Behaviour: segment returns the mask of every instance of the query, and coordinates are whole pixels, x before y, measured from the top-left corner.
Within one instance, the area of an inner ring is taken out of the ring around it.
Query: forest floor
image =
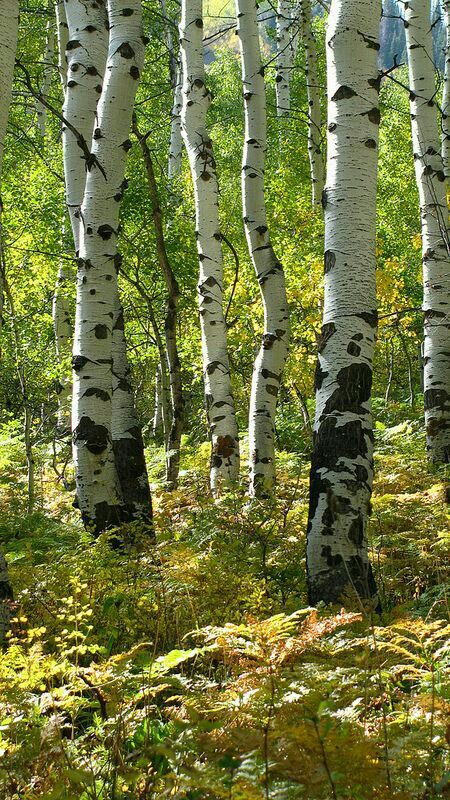
[[[8,560],[16,599],[10,648],[0,658],[0,796],[8,800],[142,800],[164,798],[251,800],[259,798],[324,800],[389,798],[425,800],[450,796],[449,568],[450,538],[447,471],[426,466],[422,421],[408,408],[391,405],[376,428],[376,477],[370,531],[371,554],[383,606],[382,618],[372,618],[362,609],[307,609],[305,573],[305,539],[308,487],[308,461],[294,453],[280,452],[278,499],[249,506],[242,489],[216,504],[211,501],[206,484],[208,445],[186,442],[180,489],[168,494],[161,483],[163,452],[150,445],[149,468],[154,490],[156,545],[125,530],[123,552],[112,551],[105,536],[94,542],[82,529],[71,506],[72,494],[61,489],[47,465],[42,471],[36,512],[26,515],[26,490],[19,432],[10,429],[1,454],[0,541]]]

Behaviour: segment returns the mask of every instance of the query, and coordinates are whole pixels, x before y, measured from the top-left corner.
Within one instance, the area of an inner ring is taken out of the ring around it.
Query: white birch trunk
[[[276,20],[277,41],[275,86],[276,92],[276,108],[278,117],[290,117],[290,90],[292,71],[294,66],[296,50],[296,42],[298,34],[298,25],[293,0],[278,0]]]
[[[424,333],[424,400],[428,455],[432,462],[450,462],[450,280],[449,229],[446,191],[447,187],[440,150],[436,105],[436,91],[433,60],[433,51],[429,3],[424,0],[409,0],[404,9],[408,58],[412,136],[416,178],[420,203],[422,238],[423,280],[424,287],[423,308],[425,314]]]
[[[84,520],[100,531],[124,518],[123,501],[115,462],[112,436],[113,346],[112,341],[113,325],[117,312],[117,274],[120,264],[117,248],[120,203],[125,186],[124,177],[127,154],[132,144],[128,138],[134,101],[144,57],[144,41],[140,0],[109,0],[108,9],[110,32],[108,57],[105,74],[105,81],[98,109],[98,123],[93,135],[92,154],[81,211],[80,246],[73,364],[74,372],[73,435],[78,504]],[[122,432],[128,437],[131,431],[126,430]]]
[[[58,408],[57,423],[57,428],[62,434],[71,430],[71,409],[72,387],[70,377],[70,361],[73,335],[70,306],[68,291],[72,276],[67,264],[67,259],[61,257],[58,273],[57,280],[53,297],[52,310],[53,326],[59,375],[57,385]],[[65,232],[63,228],[63,241]]]
[[[43,62],[43,77],[40,90],[40,94],[45,100],[47,98],[51,83],[54,64],[53,63],[55,54],[55,41],[54,20],[53,17],[48,20],[46,28],[46,39],[45,52]],[[45,136],[47,121],[47,111],[45,106],[37,99],[36,106],[38,125],[41,136]],[[49,7],[49,13],[53,13],[51,7]]]
[[[443,8],[446,35],[445,61],[442,106],[442,133],[441,137],[442,145],[442,156],[444,172],[448,183],[450,176],[450,0],[443,0],[442,4]]]
[[[180,173],[182,164],[182,145],[183,147],[181,116],[183,100],[183,75],[181,62],[177,64],[173,104],[171,112],[171,125],[168,164],[168,175],[170,181]]]
[[[278,393],[288,350],[289,318],[283,269],[274,252],[270,240],[267,223],[264,190],[264,174],[267,143],[266,100],[265,85],[260,50],[256,0],[236,0],[237,31],[239,35],[242,69],[245,122],[244,146],[242,166],[242,196],[245,231],[249,251],[259,283],[264,309],[264,331],[260,348],[254,364],[249,417],[250,496],[261,495],[271,491],[275,480],[275,416]]]
[[[61,84],[64,94],[67,86],[67,61],[66,54],[67,44],[69,40],[69,33],[65,8],[65,4],[64,0],[57,0],[56,5],[57,40],[58,42],[58,66]]]
[[[154,412],[152,427],[152,434],[154,438],[158,438],[163,425],[163,417],[162,408],[163,408],[162,395],[161,364],[159,364],[156,372],[155,381],[155,389]]]
[[[324,195],[325,217],[325,289],[323,321],[316,374],[316,410],[311,471],[307,564],[310,602],[341,602],[356,595],[377,604],[377,592],[368,556],[366,524],[369,515],[373,475],[373,428],[371,406],[372,369],[377,320],[375,276],[376,187],[377,179],[379,113],[378,104],[379,78],[377,63],[381,0],[332,0],[327,32],[328,115],[328,146],[327,183]]]
[[[2,0],[0,7],[0,40],[2,44],[0,51],[0,183],[1,177],[4,147],[12,96],[13,78],[18,35],[19,0]],[[6,560],[0,552],[0,647],[5,643],[5,638],[10,626],[10,604],[13,598]],[[3,280],[3,270],[0,270],[0,308],[2,312],[4,291]],[[0,197],[0,244],[2,247],[2,203]],[[2,317],[0,315],[0,326]]]
[[[321,204],[325,178],[325,169],[322,150],[320,91],[317,68],[317,52],[315,39],[311,23],[311,0],[300,0],[300,23],[305,52],[306,66],[305,70],[308,102],[308,149],[312,186],[312,198],[313,206],[322,210]]]
[[[65,117],[90,146],[95,123],[97,106],[101,95],[108,48],[107,14],[104,0],[97,0],[95,4],[81,2],[77,0],[66,0],[65,8],[68,27],[68,39],[66,53],[68,74],[63,111]],[[74,134],[63,125],[63,145],[66,198],[73,234],[75,251],[78,256],[80,246],[80,211],[85,188],[87,164],[85,156]]]
[[[183,72],[183,98],[182,121],[183,137],[188,155],[194,188],[196,215],[196,232],[200,271],[198,289],[207,416],[212,440],[210,480],[213,493],[217,495],[224,484],[237,480],[239,472],[239,440],[231,385],[227,345],[227,335],[223,309],[223,261],[218,204],[218,182],[212,142],[206,126],[207,111],[210,103],[210,95],[205,83],[203,38],[202,0],[183,0],[181,17],[180,32]]]

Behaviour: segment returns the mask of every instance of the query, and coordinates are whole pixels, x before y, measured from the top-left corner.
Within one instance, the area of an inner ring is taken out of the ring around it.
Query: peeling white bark
[[[238,433],[232,393],[227,346],[227,335],[223,309],[223,260],[218,205],[218,182],[212,142],[206,126],[207,111],[210,103],[210,94],[205,83],[203,44],[202,0],[183,0],[181,16],[180,33],[183,73],[183,94],[182,127],[194,187],[196,216],[196,232],[200,271],[198,291],[200,313],[206,405],[212,444],[210,480],[213,493],[218,494],[224,484],[237,480],[239,471],[239,448]]]
[[[308,149],[312,186],[312,198],[313,206],[321,209],[322,197],[325,178],[325,169],[322,151],[320,92],[317,69],[317,49],[311,22],[311,0],[299,0],[300,24],[305,51],[306,65],[305,69],[308,103]]]
[[[442,133],[441,137],[442,145],[442,155],[444,172],[448,183],[450,176],[450,0],[443,0],[442,4],[444,16],[446,35],[445,61],[442,106]]]
[[[290,92],[291,80],[295,59],[298,34],[298,25],[296,3],[291,0],[278,0],[276,23],[277,36],[276,71],[275,85],[276,91],[276,105],[278,117],[290,117]]]
[[[43,77],[40,92],[41,97],[47,99],[51,83],[53,70],[54,66],[53,62],[55,53],[55,40],[54,19],[50,18],[47,23],[46,30],[46,39],[45,52],[43,62]],[[37,99],[36,105],[38,125],[41,136],[45,136],[47,121],[47,111],[45,106]],[[52,12],[51,6],[48,13]]]
[[[324,195],[325,215],[325,289],[323,322],[316,375],[316,409],[311,473],[307,557],[310,602],[341,602],[351,594],[377,602],[377,593],[368,557],[366,526],[369,513],[373,474],[373,428],[371,408],[372,369],[377,319],[375,277],[376,184],[377,180],[379,111],[378,106],[379,76],[377,68],[378,41],[381,10],[381,0],[332,0],[327,32],[328,118],[328,146],[327,183]]]
[[[242,70],[245,121],[244,147],[242,166],[242,196],[245,231],[249,251],[259,283],[264,310],[264,333],[253,371],[249,418],[250,496],[265,494],[273,489],[275,477],[275,416],[278,393],[288,350],[289,328],[289,317],[283,268],[276,256],[271,245],[267,223],[264,189],[264,174],[267,145],[267,130],[265,85],[260,50],[256,0],[236,0],[237,31],[239,35]]]
[[[424,398],[428,456],[434,462],[450,462],[450,259],[449,250],[450,234],[446,193],[447,187],[440,150],[439,134],[436,109],[436,91],[433,60],[433,51],[429,4],[423,0],[410,0],[404,8],[409,74],[411,122],[416,180],[419,194],[422,236],[423,282],[424,286],[423,309],[425,313],[424,334]]]
[[[78,503],[84,520],[100,530],[127,517],[127,502],[123,500],[114,453],[118,439],[128,440],[134,435],[124,415],[119,415],[114,428],[115,441],[113,446],[112,416],[113,368],[113,326],[118,313],[117,274],[120,264],[117,248],[120,203],[126,183],[124,177],[127,154],[132,144],[128,138],[135,96],[143,63],[145,42],[142,29],[142,13],[140,0],[108,0],[109,46],[104,85],[97,112],[98,122],[93,135],[92,150],[81,211],[80,245],[73,363],[74,373],[73,434]]]
[[[95,123],[97,105],[100,99],[108,49],[107,11],[103,0],[99,0],[95,3],[86,3],[79,0],[66,0],[65,8],[68,27],[68,39],[66,53],[68,74],[63,111],[65,117],[90,146]],[[80,211],[85,187],[87,166],[85,156],[78,143],[76,136],[67,128],[63,126],[63,145],[66,198],[74,239],[75,251],[78,255],[80,244]]]

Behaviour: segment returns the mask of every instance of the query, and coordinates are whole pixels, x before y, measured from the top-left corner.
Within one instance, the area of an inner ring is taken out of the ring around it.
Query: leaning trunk
[[[332,0],[327,36],[328,108],[328,148],[327,183],[324,195],[325,217],[325,289],[323,321],[316,374],[316,410],[310,484],[310,500],[307,551],[307,565],[310,603],[341,602],[356,595],[377,605],[377,590],[369,561],[366,526],[370,509],[373,474],[373,428],[371,406],[372,369],[377,321],[375,275],[375,241],[379,113],[378,102],[379,80],[377,61],[381,0]]]
[[[424,395],[427,448],[430,461],[437,462],[450,462],[450,267],[448,214],[446,192],[447,185],[441,156],[437,118],[432,36],[430,24],[430,6],[423,0],[411,0],[405,7],[405,15],[410,91],[411,122],[416,180],[419,194],[421,218],[424,294],[423,307],[425,316],[424,331]]]
[[[253,0],[236,0],[236,11],[241,54],[245,117],[245,140],[242,167],[242,191],[244,222],[248,248],[258,278],[264,309],[264,331],[260,348],[254,364],[249,419],[250,495],[259,495],[272,491],[275,477],[275,416],[278,393],[288,350],[289,318],[283,269],[272,248],[267,223],[264,190],[264,173],[267,144],[266,137],[266,103],[264,74],[261,61],[256,5]]]
[[[218,182],[212,142],[206,126],[206,117],[211,98],[205,84],[205,74],[203,48],[202,0],[183,0],[180,31],[183,71],[183,98],[182,121],[183,137],[188,155],[194,188],[196,215],[196,233],[200,272],[198,288],[202,340],[203,362],[207,415],[212,442],[210,481],[213,494],[219,494],[223,485],[237,480],[239,471],[239,440],[231,384],[227,346],[227,335],[223,309],[223,260],[218,205]]]

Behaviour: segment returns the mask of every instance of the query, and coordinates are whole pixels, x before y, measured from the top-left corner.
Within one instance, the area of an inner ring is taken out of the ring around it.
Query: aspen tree
[[[238,478],[239,468],[239,440],[231,384],[227,346],[227,335],[223,309],[223,262],[218,203],[218,181],[212,142],[206,126],[206,117],[211,98],[205,82],[203,37],[202,0],[183,0],[181,16],[180,33],[183,73],[183,92],[182,129],[194,187],[196,218],[196,232],[200,271],[198,290],[202,339],[203,365],[207,414],[212,443],[210,479],[213,494],[219,494],[223,485]]]
[[[66,51],[69,38],[69,32],[65,8],[65,0],[57,0],[56,5],[56,19],[57,31],[58,53],[58,66],[63,93],[65,92],[67,83],[67,62]]]
[[[310,602],[340,602],[351,594],[377,603],[377,591],[368,557],[366,526],[370,508],[373,473],[373,427],[371,407],[372,370],[377,320],[375,278],[375,241],[379,113],[378,96],[380,79],[377,66],[381,0],[332,0],[327,32],[328,124],[327,182],[324,194],[325,218],[325,290],[323,319],[316,374],[316,410],[310,484],[310,500],[307,549],[307,565]]]
[[[306,65],[305,69],[308,104],[308,153],[309,157],[312,187],[312,201],[314,206],[321,209],[322,198],[325,176],[325,171],[322,148],[320,91],[317,68],[317,51],[315,39],[311,23],[311,0],[299,0],[300,25],[305,52]]]
[[[17,47],[19,11],[19,5],[18,0],[2,0],[0,7],[0,37],[2,44],[0,51],[0,182],[1,175],[5,140],[12,96],[14,66]],[[13,596],[9,578],[7,564],[4,556],[0,552],[0,645],[4,643],[10,624],[10,609],[9,604]],[[3,282],[3,264],[0,271],[0,326],[3,304],[4,287]],[[0,244],[3,248],[2,215],[2,203],[0,198]]]
[[[436,96],[429,3],[424,0],[409,0],[404,7],[410,91],[411,122],[415,171],[420,205],[422,238],[424,334],[424,396],[427,449],[430,460],[434,462],[450,462],[450,246],[447,200],[447,186],[440,149],[439,132],[437,121]]]
[[[450,0],[443,0],[442,5],[443,9],[446,35],[445,46],[445,54],[444,75],[442,105],[442,131],[441,135],[442,147],[441,151],[442,155],[444,173],[448,182],[450,178]]]
[[[46,38],[45,51],[43,63],[43,78],[40,90],[40,94],[43,98],[47,98],[51,83],[54,65],[53,62],[55,54],[55,37],[54,22],[52,7],[48,6],[48,11],[50,15],[46,28]],[[45,106],[37,99],[36,108],[37,112],[38,124],[41,136],[45,136],[47,121],[47,111]]]
[[[130,516],[130,503],[125,495],[130,486],[121,487],[115,461],[118,448],[131,449],[139,446],[139,436],[123,413],[114,423],[114,445],[112,414],[113,370],[121,382],[126,379],[126,369],[122,358],[113,366],[113,326],[117,333],[120,314],[117,287],[117,274],[121,260],[117,252],[120,202],[126,185],[124,178],[126,158],[131,145],[129,133],[134,101],[144,57],[144,41],[140,0],[108,0],[108,13],[110,33],[108,57],[98,111],[98,121],[93,135],[92,152],[81,211],[80,242],[73,366],[74,372],[73,434],[78,503],[84,520],[99,530]],[[150,498],[146,473],[134,474],[134,482]],[[121,384],[120,391],[131,392]]]
[[[277,45],[276,58],[276,76],[275,81],[277,117],[289,117],[290,113],[291,99],[290,90],[292,73],[295,60],[298,31],[298,23],[296,6],[293,0],[278,0],[276,19],[276,41]]]
[[[260,348],[254,364],[249,416],[250,496],[264,494],[272,489],[275,477],[275,464],[274,427],[277,398],[288,350],[289,318],[283,268],[276,256],[271,245],[267,223],[264,190],[265,153],[267,148],[266,133],[266,101],[264,73],[261,61],[256,0],[236,0],[237,31],[239,36],[242,70],[245,121],[244,147],[242,166],[242,193],[244,224],[249,252],[258,278],[264,309],[264,331]]]

